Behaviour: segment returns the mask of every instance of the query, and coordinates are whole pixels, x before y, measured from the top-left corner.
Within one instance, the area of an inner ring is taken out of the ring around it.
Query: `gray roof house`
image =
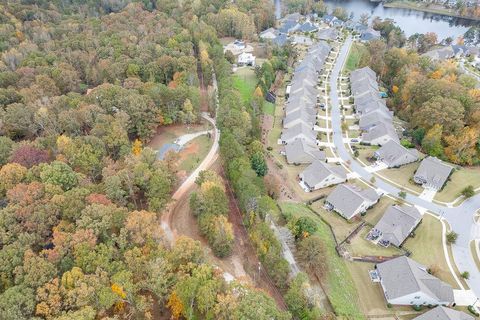
[[[370,233],[371,235],[375,234],[375,237],[381,245],[386,246],[391,244],[399,248],[420,222],[422,218],[421,214],[415,207],[403,205],[404,206],[392,205],[387,208],[387,209],[381,219],[379,220]]]
[[[396,142],[399,142],[398,134],[397,134],[395,129],[391,123],[387,121],[383,121],[385,122],[380,122],[376,125],[365,132],[361,136],[362,142],[368,143],[372,145],[379,145],[381,146],[388,142],[392,140]]]
[[[433,60],[444,60],[452,58],[455,56],[455,52],[452,46],[446,46],[448,47],[436,48],[438,49],[433,49],[423,54],[423,56],[425,56],[429,57]]]
[[[312,162],[310,166],[309,166],[303,171],[299,175],[300,180],[304,183],[307,188],[311,191],[327,187],[331,185],[342,183],[346,181],[347,177],[345,169],[341,166],[327,164],[325,162],[316,160]]]
[[[291,83],[291,86],[295,86],[298,82],[298,84],[311,86],[313,87],[317,85],[318,77],[318,75],[314,72],[302,71],[304,72],[298,72],[294,73]]]
[[[300,25],[297,21],[293,20],[285,20],[281,25],[279,29],[278,29],[280,33],[286,33],[284,34],[295,32],[300,26]]]
[[[318,27],[311,22],[309,21],[308,21],[300,25],[300,27],[296,30],[299,32],[305,32],[309,33],[318,30]]]
[[[294,140],[293,142],[286,145],[285,148],[285,152],[287,163],[292,164],[308,164],[314,161],[324,161],[326,156],[324,152],[319,150],[317,146],[310,144],[304,140]]]
[[[415,149],[407,149],[397,142],[392,139],[374,152],[374,156],[378,161],[382,161],[384,163],[390,168],[395,168],[417,161],[419,158],[418,151]]]
[[[292,97],[288,100],[286,105],[285,108],[285,114],[288,114],[287,115],[292,112],[296,111],[300,109],[305,110],[309,113],[314,114],[316,114],[315,108],[316,102],[316,97],[315,100],[307,98],[306,96],[298,96]]]
[[[405,256],[402,256],[376,265],[377,271],[384,294],[387,302],[393,305],[450,305],[454,303],[454,296],[452,287],[434,276],[429,274],[424,266]]]
[[[262,39],[267,40],[271,40],[275,39],[278,35],[278,33],[276,29],[272,28],[268,28],[260,33],[259,36]]]
[[[432,309],[413,319],[414,320],[473,320],[476,319],[472,316],[463,312],[441,306],[437,306],[436,308]]]
[[[346,219],[349,220],[359,214],[364,212],[378,202],[380,197],[373,188],[362,189],[350,184],[341,184],[336,187],[329,195],[325,201],[326,208],[337,212]]]
[[[375,90],[372,90],[360,95],[354,97],[354,102],[356,106],[359,106],[363,104],[368,103],[372,101],[377,101],[379,100],[384,102],[385,101],[381,99],[379,92]]]
[[[421,185],[427,187],[439,190],[443,187],[453,169],[453,167],[449,165],[437,158],[429,156],[423,159],[419,167],[416,171],[413,178],[416,183]]]
[[[373,80],[374,81],[376,81],[376,74],[369,66],[358,69],[355,70],[350,73],[350,80],[351,82],[355,82],[360,81],[366,78],[369,78]]]
[[[379,90],[378,84],[376,81],[369,78],[365,78],[365,79],[356,82],[352,82],[351,87],[351,94],[357,97],[369,91],[374,92],[378,92]]]
[[[361,32],[360,39],[360,41],[366,42],[369,41],[380,39],[381,35],[379,31],[374,30],[374,29],[370,27],[365,30]]]
[[[281,140],[283,144],[288,144],[293,142],[296,140],[304,140],[308,143],[312,145],[316,145],[316,132],[306,125],[302,123],[300,123],[292,127],[284,130],[281,135]]]
[[[392,117],[388,110],[386,111],[385,111],[381,108],[380,108],[361,115],[359,119],[359,126],[361,130],[367,130],[376,125],[380,122],[388,121],[392,121]]]
[[[386,117],[391,118],[393,118],[393,112],[392,112],[388,109],[386,105],[385,100],[383,100],[378,97],[371,99],[356,99],[354,104],[355,108],[355,112],[360,115],[362,115],[370,113],[374,111],[377,111],[383,113]]]
[[[338,36],[338,31],[334,28],[328,28],[326,29],[322,29],[318,31],[317,36],[319,40],[336,40]]]
[[[273,44],[275,44],[277,46],[281,47],[285,45],[289,42],[289,40],[286,34],[282,33],[284,34],[279,34],[278,36],[273,39],[272,40]]]
[[[314,126],[316,122],[316,115],[309,112],[308,113],[308,109],[298,109],[294,111],[287,114],[283,120],[283,126],[285,129],[290,128],[294,126],[299,123],[303,123],[313,129]]]

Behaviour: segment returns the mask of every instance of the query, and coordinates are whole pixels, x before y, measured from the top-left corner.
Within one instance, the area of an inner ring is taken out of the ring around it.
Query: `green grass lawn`
[[[461,192],[466,186],[471,185],[475,188],[480,187],[480,168],[476,167],[458,167],[461,169],[455,171],[451,176],[449,182],[448,180],[441,192],[437,193],[434,199],[439,201],[446,202],[450,202],[455,200],[459,196]]]
[[[266,114],[273,116],[274,116],[275,112],[275,104],[265,101],[263,104],[263,113]]]
[[[415,184],[412,180],[414,173],[419,166],[420,162],[414,162],[398,168],[385,169],[377,172],[378,176],[382,177],[382,176],[394,182],[398,185],[409,189],[415,192],[420,193],[424,190],[420,185]]]
[[[442,280],[458,289],[458,286],[452,274],[450,273],[444,254],[442,242],[442,226],[439,220],[427,214],[425,214],[421,223],[415,231],[415,237],[411,238],[408,238],[403,247],[412,253],[410,258],[428,267],[434,266],[439,270],[435,275]]]
[[[324,281],[323,286],[336,314],[342,319],[365,319],[365,318],[359,307],[359,296],[356,289],[355,284],[348,270],[345,260],[337,255],[335,248],[335,242],[327,225],[316,215],[303,204],[293,203],[284,203],[279,204],[283,212],[291,214],[293,217],[304,216],[309,216],[317,222],[318,229],[316,233],[325,243],[326,251],[326,260],[328,271]]]
[[[367,48],[362,44],[358,43],[354,43],[351,48],[350,52],[345,65],[345,70],[350,72],[358,68],[359,66],[360,61],[363,55],[367,52]]]
[[[347,251],[351,253],[352,256],[390,256],[401,255],[402,251],[392,246],[386,248],[373,243],[365,238],[369,232],[371,228],[365,225],[360,232],[346,245]]]
[[[197,144],[198,148],[198,152],[193,155],[188,155],[184,160],[179,163],[178,170],[184,170],[188,173],[192,172],[198,166],[208,153],[212,144],[212,138],[208,138],[205,134],[194,139],[185,145],[185,149],[188,149],[191,144]]]
[[[254,70],[247,67],[239,68],[233,77],[233,84],[235,88],[239,91],[243,101],[246,102],[250,101],[251,98],[256,87],[257,81]]]

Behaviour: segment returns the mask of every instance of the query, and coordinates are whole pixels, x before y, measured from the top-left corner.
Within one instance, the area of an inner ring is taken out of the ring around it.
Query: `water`
[[[474,21],[444,16],[407,9],[393,8],[385,8],[382,3],[374,3],[367,0],[323,0],[330,10],[336,7],[343,7],[349,14],[353,12],[354,16],[354,20],[358,20],[363,13],[366,13],[373,17],[377,16],[383,19],[388,18],[393,19],[397,24],[405,33],[407,37],[415,33],[420,33],[435,32],[440,40],[449,37],[455,39],[459,36],[463,35],[470,26],[480,23]]]

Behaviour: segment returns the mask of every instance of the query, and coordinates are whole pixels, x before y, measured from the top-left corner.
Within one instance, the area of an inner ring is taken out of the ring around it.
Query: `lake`
[[[362,13],[366,13],[373,17],[377,16],[383,19],[388,18],[393,19],[397,24],[405,33],[407,37],[415,33],[420,33],[435,32],[439,40],[444,39],[450,36],[454,39],[464,34],[470,26],[479,23],[474,21],[438,15],[414,10],[397,8],[385,8],[382,3],[374,3],[367,0],[343,0],[338,1],[332,0],[323,0],[330,10],[336,7],[343,7],[349,14],[353,12],[355,20],[359,19]]]

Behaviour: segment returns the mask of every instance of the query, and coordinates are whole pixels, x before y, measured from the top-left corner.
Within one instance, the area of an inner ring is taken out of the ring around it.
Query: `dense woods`
[[[187,238],[179,238],[172,248],[168,245],[158,220],[176,183],[175,170],[168,161],[159,161],[154,151],[144,146],[160,126],[176,123],[193,123],[198,120],[200,100],[199,81],[197,74],[197,54],[204,73],[204,80],[209,83],[214,60],[222,82],[228,82],[230,72],[216,35],[228,35],[253,37],[256,30],[273,24],[273,11],[268,1],[239,1],[235,7],[222,0],[182,1],[67,1],[19,0],[0,5],[0,167],[0,314],[2,319],[153,319],[169,311],[173,318],[200,319],[289,319],[289,313],[279,312],[271,297],[247,284],[225,281],[221,271],[207,263],[200,243]],[[234,235],[226,218],[226,199],[215,175],[204,173],[195,202],[199,200],[198,215],[208,240],[219,256],[229,255]],[[221,112],[236,112],[240,127],[231,126],[241,137],[242,148],[251,142],[252,114],[236,106]],[[258,188],[262,190],[262,178],[251,170],[250,159],[246,158],[249,173]],[[244,204],[252,200],[244,196]],[[281,257],[275,250],[275,260]]]

